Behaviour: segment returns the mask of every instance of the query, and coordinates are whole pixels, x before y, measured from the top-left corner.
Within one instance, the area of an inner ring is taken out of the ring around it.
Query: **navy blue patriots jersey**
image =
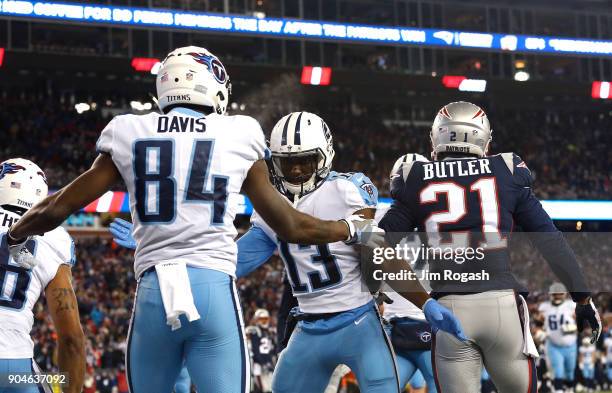
[[[274,366],[275,346],[274,336],[268,329],[255,326],[248,326],[246,331],[249,341],[253,363],[255,363],[269,370],[273,370]]]
[[[379,224],[387,232],[391,243],[398,243],[405,234],[416,229],[427,234],[426,244],[435,249],[470,249],[474,252],[461,258],[443,258],[435,252],[429,255],[430,272],[440,274],[440,279],[431,281],[434,297],[449,293],[468,293],[509,289],[525,292],[511,272],[508,245],[509,235],[517,225],[524,231],[542,233],[532,240],[564,284],[574,292],[586,292],[586,287],[573,253],[530,188],[533,180],[530,171],[520,157],[513,153],[504,153],[488,157],[451,159],[431,162],[413,161],[400,165],[391,176],[391,194],[394,202]],[[489,277],[485,280],[457,280],[458,275],[446,274],[448,271],[466,276],[471,273],[487,272]]]

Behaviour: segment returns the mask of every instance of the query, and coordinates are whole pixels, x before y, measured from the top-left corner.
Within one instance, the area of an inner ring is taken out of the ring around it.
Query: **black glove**
[[[384,292],[378,292],[373,295],[375,300],[376,304],[379,305],[383,303],[392,304],[394,301],[387,296]]]
[[[593,344],[598,340],[602,330],[602,326],[601,319],[596,307],[593,302],[590,298],[587,304],[576,304],[576,316],[578,331],[581,332],[584,328],[586,322],[590,326],[592,330],[591,339],[591,344]]]

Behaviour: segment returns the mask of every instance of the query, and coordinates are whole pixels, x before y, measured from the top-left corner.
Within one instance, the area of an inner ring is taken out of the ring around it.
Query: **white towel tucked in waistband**
[[[186,263],[177,261],[171,261],[155,265],[155,268],[157,273],[162,299],[166,314],[167,324],[171,326],[173,331],[181,328],[181,323],[179,318],[181,314],[185,314],[190,323],[201,318],[195,306],[190,284]]]
[[[530,327],[529,312],[526,301],[523,296],[518,295],[521,300],[523,313],[523,335],[524,339],[523,348],[523,353],[527,356],[535,358],[539,358],[539,353],[533,339],[530,331]]]

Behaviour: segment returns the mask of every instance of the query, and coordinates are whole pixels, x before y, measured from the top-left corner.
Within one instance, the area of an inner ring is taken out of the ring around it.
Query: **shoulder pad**
[[[44,234],[43,237],[53,249],[63,264],[66,264],[72,267],[76,264],[75,247],[73,239],[63,227],[58,227],[53,230]]]
[[[410,153],[403,155],[397,159],[390,174],[391,182],[395,177],[401,176],[405,182],[411,170],[414,163],[418,161],[425,162],[429,162],[429,160],[423,156],[419,154],[415,153]]]
[[[360,172],[339,173],[334,171],[331,171],[328,180],[336,180],[341,179],[349,181],[357,188],[361,197],[368,206],[376,207],[378,200],[378,189],[366,175]]]
[[[252,325],[245,327],[245,333],[251,335],[257,335],[259,334],[258,329],[259,331],[258,327]]]
[[[500,154],[513,179],[516,184],[522,187],[531,187],[533,180],[532,174],[531,172],[523,160],[517,154],[509,152],[511,153],[502,153]]]

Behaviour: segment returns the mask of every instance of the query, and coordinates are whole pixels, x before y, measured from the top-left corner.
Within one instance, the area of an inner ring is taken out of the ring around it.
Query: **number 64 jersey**
[[[263,231],[267,242],[276,244],[280,255],[284,262],[293,293],[296,297],[301,311],[307,313],[328,313],[346,311],[362,306],[373,299],[362,283],[359,247],[339,242],[321,245],[311,245],[289,244],[277,237],[273,230],[266,224],[260,216],[254,213],[252,218],[253,230]],[[376,209],[378,194],[377,189],[363,173],[338,173],[332,171],[327,178],[318,188],[301,198],[294,207],[300,211],[323,220],[340,220],[360,210],[368,208]]]
[[[25,359],[32,358],[34,345],[30,335],[34,320],[33,313],[33,307],[47,286],[55,277],[59,268],[63,264],[73,266],[75,261],[73,240],[63,227],[59,227],[41,236],[36,236],[26,244],[39,263],[30,271],[16,265],[10,257],[6,243],[8,228],[21,217],[16,214],[0,208],[0,284],[0,359]]]
[[[207,268],[235,275],[237,247],[234,241],[237,233],[233,223],[238,205],[236,199],[249,170],[256,161],[264,158],[267,150],[262,130],[255,119],[245,116],[206,115],[184,108],[175,108],[167,114],[125,115],[115,117],[102,132],[97,144],[97,151],[109,154],[127,186],[133,223],[133,235],[138,244],[135,254],[135,270],[138,277],[147,269],[162,261],[183,260],[190,266]]]

